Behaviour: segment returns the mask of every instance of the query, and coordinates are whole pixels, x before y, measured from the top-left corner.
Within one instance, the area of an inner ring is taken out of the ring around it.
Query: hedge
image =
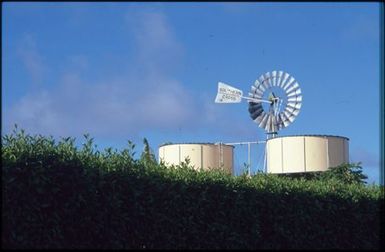
[[[378,249],[381,244],[384,204],[383,186],[352,184],[343,184],[333,180],[327,181],[296,179],[261,173],[254,176],[232,176],[220,171],[195,171],[186,162],[179,166],[167,167],[163,164],[133,159],[135,145],[128,141],[128,147],[122,151],[107,149],[101,152],[95,149],[91,138],[86,134],[86,141],[81,148],[75,147],[75,138],[64,138],[58,141],[52,138],[39,135],[32,136],[16,129],[13,134],[2,136],[2,248],[17,249],[219,249]]]

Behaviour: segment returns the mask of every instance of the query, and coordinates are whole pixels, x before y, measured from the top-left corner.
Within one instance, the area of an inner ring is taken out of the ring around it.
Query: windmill
[[[190,157],[194,167],[206,169],[225,167],[226,171],[233,173],[234,169],[234,145],[248,145],[248,171],[251,176],[250,144],[264,144],[264,151],[258,152],[264,154],[259,157],[264,158],[263,169],[266,173],[281,174],[303,173],[325,171],[330,167],[334,167],[341,164],[349,162],[348,138],[339,136],[314,134],[285,136],[277,136],[279,131],[293,123],[300,111],[302,104],[302,95],[300,87],[294,77],[284,71],[272,71],[261,75],[252,86],[248,96],[244,96],[242,90],[222,82],[218,82],[218,92],[215,99],[215,103],[239,103],[243,100],[248,101],[248,111],[251,118],[266,134],[266,140],[262,141],[230,143],[186,143],[164,144],[159,147],[159,160],[163,160],[165,163],[179,165],[184,157]]]
[[[290,125],[298,115],[302,104],[302,97],[301,90],[297,81],[288,73],[281,71],[272,71],[261,75],[251,87],[248,97],[243,96],[243,91],[222,82],[218,82],[218,92],[215,101],[217,103],[240,103],[244,99],[248,101],[248,109],[251,119],[261,128],[265,130],[267,139],[275,137],[278,133],[278,131]],[[266,165],[266,149],[265,153],[264,170]],[[256,144],[261,142],[252,142]]]

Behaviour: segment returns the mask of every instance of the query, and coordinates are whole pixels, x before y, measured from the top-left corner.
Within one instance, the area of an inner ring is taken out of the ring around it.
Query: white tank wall
[[[267,157],[267,173],[289,173],[302,172],[325,171],[330,167],[334,167],[349,162],[349,156],[348,139],[344,137],[332,136],[289,136],[285,137],[279,137],[268,140],[266,144]]]
[[[223,169],[233,175],[233,145],[217,144],[167,144],[159,147],[159,162],[162,161],[167,165],[178,165],[182,162],[184,162],[186,157],[189,157],[191,165],[196,169],[201,169],[199,168],[207,169],[223,167]]]

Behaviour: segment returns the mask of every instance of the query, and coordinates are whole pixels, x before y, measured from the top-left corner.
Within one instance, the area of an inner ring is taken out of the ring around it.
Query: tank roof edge
[[[279,138],[290,137],[332,137],[343,138],[349,141],[350,139],[348,137],[335,135],[329,135],[313,134],[306,134],[302,135],[292,135],[282,136],[278,136],[273,138],[267,139],[267,141],[270,140]]]
[[[228,146],[234,147],[234,145],[227,144],[219,142],[214,143],[206,142],[185,142],[177,143],[168,142],[164,143],[158,146],[161,147],[171,145],[181,145],[188,144],[205,145],[216,145],[220,144]]]

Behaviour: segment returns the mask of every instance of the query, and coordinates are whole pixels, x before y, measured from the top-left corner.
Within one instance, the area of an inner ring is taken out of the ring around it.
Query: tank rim
[[[331,135],[317,134],[305,134],[301,135],[292,135],[282,136],[278,136],[273,138],[267,139],[267,141],[280,138],[291,137],[325,137],[323,138],[332,137],[341,138],[345,139],[349,141],[350,139],[347,137],[335,135]]]
[[[198,145],[208,145],[212,146],[212,145],[216,146],[220,144],[231,147],[235,148],[234,147],[234,145],[227,144],[218,142],[217,143],[203,142],[183,142],[181,143],[164,143],[160,145],[159,144],[159,148],[164,146],[173,145],[193,145],[191,144]]]

